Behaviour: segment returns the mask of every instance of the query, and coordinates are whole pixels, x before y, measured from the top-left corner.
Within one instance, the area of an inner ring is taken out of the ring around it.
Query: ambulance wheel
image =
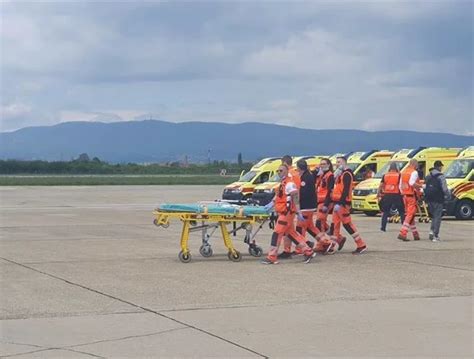
[[[248,249],[250,255],[254,257],[261,257],[263,253],[263,249],[259,246],[250,246]]]
[[[179,260],[183,263],[189,263],[191,260],[191,254],[188,252],[186,252],[180,251],[178,255]]]
[[[473,205],[473,201],[468,199],[462,199],[457,205],[455,211],[455,216],[457,219],[464,220],[468,220],[472,218],[473,216],[473,209],[474,211]]]
[[[206,257],[211,257],[213,255],[213,251],[211,247],[212,246],[206,245],[202,245],[199,250],[199,252],[202,256],[208,258]]]
[[[234,261],[232,262],[237,262],[241,261],[241,257],[242,259],[240,252],[236,251],[235,250],[233,254],[233,252],[228,252],[228,256],[229,260]]]

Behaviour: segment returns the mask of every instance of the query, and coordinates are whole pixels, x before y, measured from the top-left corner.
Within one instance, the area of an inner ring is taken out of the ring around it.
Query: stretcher
[[[417,211],[416,216],[418,216],[418,221],[421,223],[429,223],[431,219],[429,214],[428,207],[425,201],[421,199],[417,201]]]
[[[159,227],[168,228],[172,219],[182,221],[182,229],[180,241],[180,250],[178,257],[181,262],[186,263],[191,262],[191,254],[188,245],[190,233],[201,231],[202,242],[199,251],[202,257],[212,257],[213,251],[210,242],[212,236],[219,228],[225,246],[228,251],[228,259],[234,262],[239,262],[242,257],[240,252],[235,249],[231,236],[236,234],[242,229],[245,233],[244,241],[248,246],[249,254],[255,257],[260,257],[263,253],[262,248],[256,244],[255,238],[258,232],[262,229],[263,225],[271,220],[271,216],[263,207],[255,206],[240,206],[227,203],[205,202],[201,202],[197,204],[163,204],[159,206],[153,211],[154,219],[154,224]],[[232,229],[227,228],[232,224]]]
[[[431,219],[429,214],[428,207],[425,201],[423,200],[418,200],[417,203],[417,207],[416,216],[418,217],[418,221],[421,223],[429,223]],[[400,214],[399,216],[398,211],[394,210],[395,214],[390,217],[389,216],[388,222],[391,223],[400,223],[401,221]]]

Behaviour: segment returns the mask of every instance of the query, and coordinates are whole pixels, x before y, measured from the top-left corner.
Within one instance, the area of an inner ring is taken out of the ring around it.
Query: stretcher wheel
[[[194,227],[197,226],[197,221],[190,221],[190,223],[189,221],[190,225]]]
[[[199,253],[204,257],[211,257],[213,255],[213,251],[211,247],[212,246],[206,245],[202,245],[199,250]]]
[[[168,228],[170,225],[169,221],[168,223],[164,223],[160,225],[164,228]]]
[[[160,227],[160,225],[157,219],[156,218],[153,220],[153,224],[156,226]]]
[[[421,223],[423,222],[423,218],[420,217],[418,220],[420,224]]]
[[[191,254],[188,252],[186,252],[180,251],[178,255],[179,260],[184,263],[189,263],[191,260]]]
[[[240,261],[242,257],[240,253],[241,252],[239,252],[235,250],[234,252],[228,252],[228,256],[229,260],[233,261],[234,262],[238,262]]]
[[[396,218],[394,221],[394,223],[400,223],[400,218]]]
[[[263,253],[263,249],[259,246],[249,246],[248,250],[250,255],[254,257],[261,257]]]
[[[389,218],[388,221],[389,223],[393,223],[394,220],[391,218]]]

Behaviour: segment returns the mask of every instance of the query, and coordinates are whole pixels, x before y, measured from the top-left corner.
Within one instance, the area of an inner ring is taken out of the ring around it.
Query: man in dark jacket
[[[450,193],[446,183],[446,179],[442,171],[444,164],[438,160],[434,162],[434,167],[430,169],[430,173],[426,178],[424,189],[424,198],[428,205],[428,208],[432,219],[429,237],[434,243],[440,241],[439,234],[443,211],[445,201],[450,199]]]

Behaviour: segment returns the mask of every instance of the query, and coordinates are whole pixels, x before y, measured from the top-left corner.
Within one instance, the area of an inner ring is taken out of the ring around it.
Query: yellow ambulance
[[[394,154],[388,162],[375,174],[374,178],[363,181],[356,186],[353,191],[353,197],[352,206],[354,210],[359,210],[370,216],[375,216],[379,211],[379,207],[377,197],[378,188],[382,177],[388,170],[392,162],[395,162],[400,170],[404,169],[408,164],[411,159],[416,159],[419,164],[419,175],[421,180],[424,180],[425,176],[429,173],[429,169],[433,167],[434,161],[441,160],[446,166],[456,159],[460,148],[420,147],[415,149],[403,149]]]
[[[224,189],[222,197],[223,200],[239,202],[250,199],[252,195],[253,191],[256,186],[266,182],[275,175],[277,170],[281,163],[281,157],[274,157],[272,158],[264,158],[252,167],[247,173],[243,173],[238,181],[228,185]]]
[[[448,167],[444,160],[443,163],[445,166],[444,171],[446,178],[448,187],[451,192],[451,198],[445,205],[445,214],[449,216],[454,216],[458,219],[470,219],[473,217],[474,205],[474,145],[460,151],[457,159],[452,162]]]
[[[251,199],[260,205],[265,205],[271,201],[280,182],[278,176],[275,176],[269,181],[261,184],[255,187]],[[301,159],[307,160],[306,161],[310,170],[316,169],[319,165],[321,159],[327,156],[317,155],[315,156],[305,156],[293,157],[293,166],[296,166],[296,162]]]
[[[354,152],[350,154],[347,160],[347,165],[352,171],[354,175],[354,180],[355,184],[367,179],[373,178],[377,171],[381,169],[387,162],[389,162],[394,152],[385,150],[381,151],[375,150],[367,152]]]

